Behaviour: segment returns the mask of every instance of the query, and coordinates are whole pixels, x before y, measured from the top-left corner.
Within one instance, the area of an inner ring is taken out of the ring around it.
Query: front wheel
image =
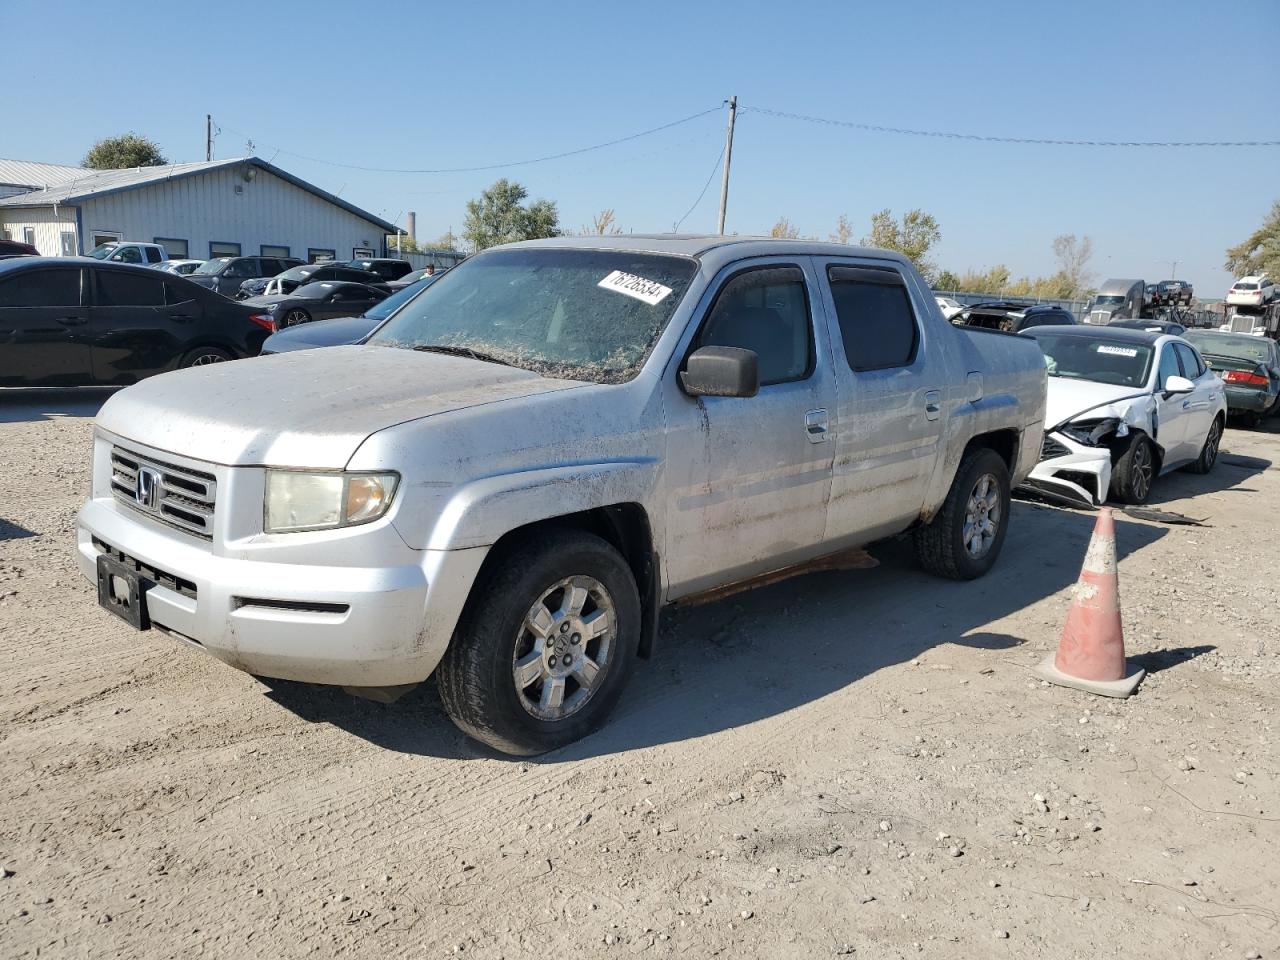
[[[990,448],[978,448],[967,453],[961,462],[946,500],[932,521],[916,529],[914,536],[917,558],[923,567],[935,575],[958,580],[970,580],[984,575],[995,564],[1005,536],[1010,505],[1010,485],[1008,469],[1003,459]]]
[[[569,744],[597,729],[617,703],[630,673],[640,635],[640,604],[635,580],[624,558],[611,544],[591,534],[570,530],[552,530],[532,533],[509,549],[501,561],[478,581],[436,675],[443,705],[457,726],[472,737],[510,755],[535,755]]]
[[[235,358],[231,354],[224,350],[212,347],[199,347],[188,352],[180,362],[180,367],[184,368],[197,366],[201,366],[229,361]]]
[[[1123,503],[1134,504],[1146,503],[1156,474],[1156,454],[1153,442],[1145,434],[1133,434],[1126,448],[1116,461],[1112,471],[1110,490],[1112,497]]]

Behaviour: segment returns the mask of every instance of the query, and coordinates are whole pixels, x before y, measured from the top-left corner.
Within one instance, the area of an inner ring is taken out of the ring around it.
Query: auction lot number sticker
[[[673,292],[671,288],[651,280],[621,271],[615,270],[598,283],[599,287],[626,295],[642,301],[650,305],[656,305]]]

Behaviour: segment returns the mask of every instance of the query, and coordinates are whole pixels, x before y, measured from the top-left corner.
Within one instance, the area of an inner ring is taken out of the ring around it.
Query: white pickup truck
[[[92,491],[78,518],[78,559],[104,607],[141,629],[151,627],[256,675],[338,685],[386,699],[435,673],[446,709],[464,731],[508,753],[535,754],[570,742],[600,725],[618,699],[636,658],[651,656],[663,604],[778,578],[780,571],[912,529],[922,565],[952,579],[981,576],[995,561],[1007,530],[1010,486],[1025,479],[1041,452],[1046,375],[1042,352],[1030,338],[951,326],[915,269],[897,253],[832,244],[743,238],[630,236],[555,239],[498,247],[466,261],[391,316],[365,344],[283,354],[157,376],[115,394],[96,419]]]

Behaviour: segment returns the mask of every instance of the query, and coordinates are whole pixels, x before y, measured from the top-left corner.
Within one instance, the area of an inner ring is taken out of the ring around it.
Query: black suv
[[[1031,305],[1008,301],[997,301],[972,305],[951,319],[954,324],[978,327],[1016,333],[1033,327],[1045,325],[1069,325],[1077,322],[1073,314],[1060,306],[1049,304]]]
[[[188,276],[193,282],[229,297],[234,297],[244,282],[248,280],[273,277],[284,271],[304,263],[299,259],[291,258],[256,256],[221,257],[208,260]]]
[[[357,258],[348,262],[346,266],[371,272],[375,274],[383,281],[391,281],[400,279],[413,270],[412,265],[406,261],[392,258]]]

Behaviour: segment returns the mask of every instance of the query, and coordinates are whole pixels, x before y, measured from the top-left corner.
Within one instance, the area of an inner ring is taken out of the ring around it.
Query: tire
[[[234,356],[223,349],[211,347],[199,347],[190,351],[182,357],[179,366],[183,368],[206,365],[234,360]]]
[[[998,557],[1006,534],[1010,505],[1010,485],[1008,469],[1003,459],[990,448],[977,448],[968,452],[962,460],[944,503],[931,522],[915,529],[914,538],[917,559],[926,570],[938,576],[956,580],[971,580],[988,573]],[[987,532],[983,533],[983,521],[987,521]]]
[[[311,318],[307,311],[299,308],[294,308],[285,313],[280,324],[280,329],[285,329],[300,324],[310,322]]]
[[[1113,466],[1110,488],[1112,498],[1127,504],[1141,504],[1146,502],[1157,474],[1157,456],[1155,446],[1146,434],[1136,433],[1131,436],[1128,444]]]
[[[1197,459],[1186,467],[1187,472],[1204,475],[1210,473],[1216,464],[1221,440],[1223,433],[1223,418],[1215,417]]]
[[[598,729],[614,708],[631,673],[641,631],[641,609],[635,578],[623,557],[611,544],[589,533],[571,530],[539,531],[518,541],[476,584],[436,675],[442,703],[455,724],[470,736],[510,755],[531,756],[564,746]],[[587,686],[580,668],[585,659],[597,665],[594,682]],[[601,635],[586,640],[588,632],[601,614],[605,619]],[[540,609],[545,638],[534,632],[532,614]],[[523,686],[516,673],[522,663],[528,683]],[[554,693],[557,679],[562,702],[556,708]],[[564,655],[576,658],[566,667]]]

